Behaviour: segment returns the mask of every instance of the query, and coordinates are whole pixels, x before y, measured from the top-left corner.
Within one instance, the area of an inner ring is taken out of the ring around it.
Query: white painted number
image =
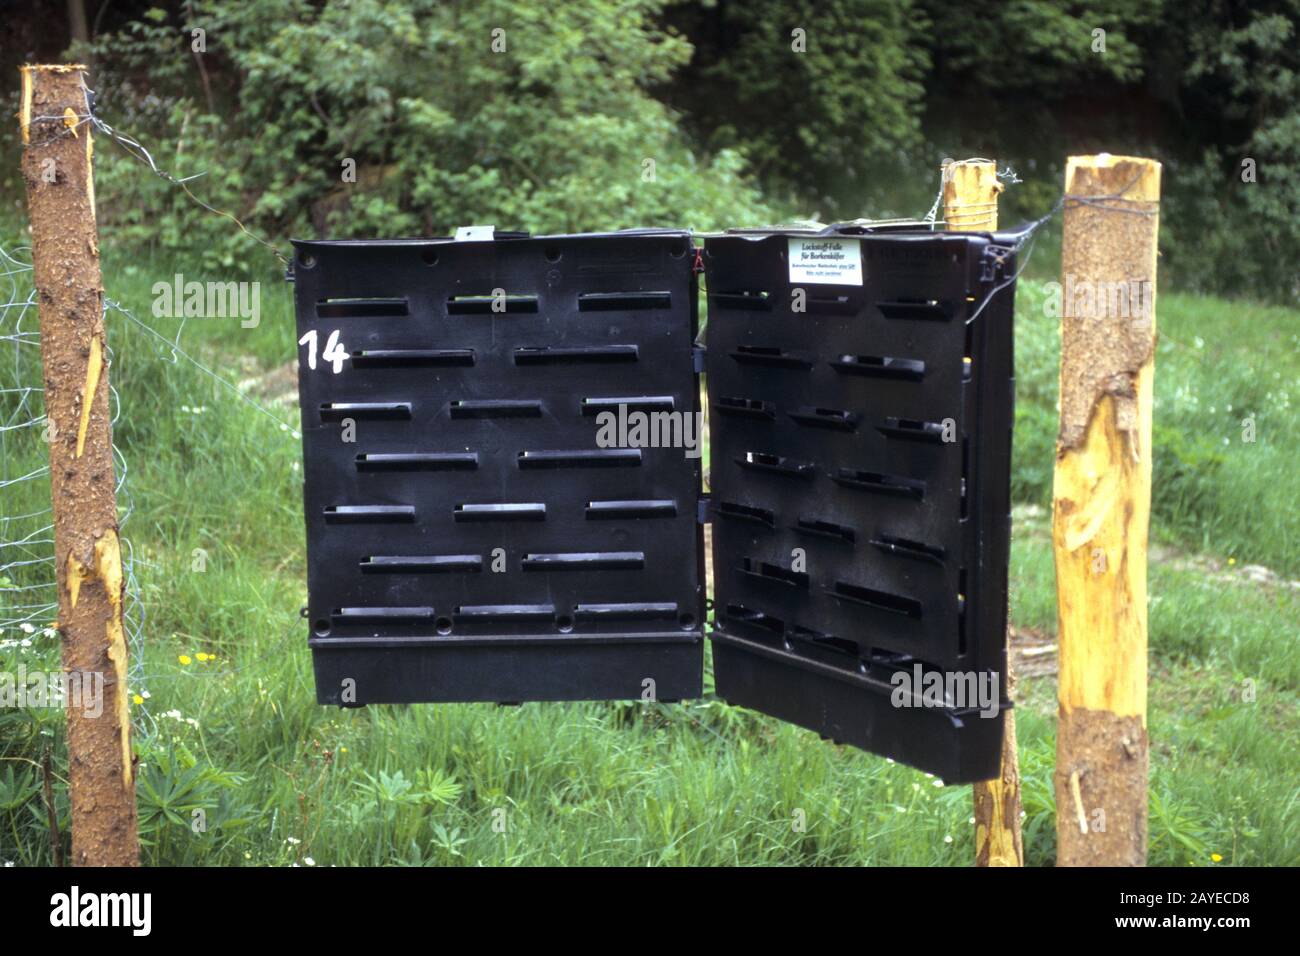
[[[340,331],[336,329],[331,332],[321,357],[327,362],[332,363],[334,374],[342,372],[343,361],[350,356],[347,349],[339,340]],[[307,360],[308,368],[314,371],[317,367],[317,333],[314,329],[305,333],[299,341],[298,345],[306,345],[308,350]]]

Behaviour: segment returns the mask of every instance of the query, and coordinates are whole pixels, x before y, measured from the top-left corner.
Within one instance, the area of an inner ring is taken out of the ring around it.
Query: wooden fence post
[[[990,231],[998,229],[998,196],[1004,189],[996,174],[996,162],[988,160],[967,160],[955,162],[946,162],[942,168],[943,184],[943,218],[947,231]]]
[[[1058,865],[1145,865],[1147,847],[1147,543],[1151,491],[1156,262],[1161,166],[1152,160],[1103,154],[1068,158],[1062,258],[1060,420],[1054,481],[1053,532],[1058,601],[1059,674],[1056,790]]]
[[[67,716],[73,864],[99,866],[138,865],[137,819],[127,683],[127,646],[123,620],[124,586],[117,518],[102,283],[94,206],[92,137],[82,65],[23,66],[20,119],[24,150],[22,168],[26,183],[31,231],[34,281],[38,294],[45,406],[48,424],[55,559],[63,665],[68,684]]]
[[[998,779],[973,784],[976,854],[976,866],[1023,866],[1020,783],[1014,712],[1009,710],[1005,716],[1001,771]],[[948,231],[990,231],[998,229],[998,196],[1003,188],[997,177],[995,161],[972,160],[945,164],[943,168],[943,217]],[[1014,689],[1009,645],[1005,690],[1009,696]]]

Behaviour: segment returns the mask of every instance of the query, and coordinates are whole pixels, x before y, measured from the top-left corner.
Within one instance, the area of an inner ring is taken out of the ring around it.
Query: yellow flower
[[[144,704],[144,698],[138,694],[134,694],[132,699],[133,699],[134,704],[138,706]]]
[[[1235,562],[1235,558],[1230,557],[1227,562],[1229,566],[1235,565],[1236,561]]]
[[[183,665],[187,666],[191,664],[192,660],[189,655],[182,654],[178,658],[179,662]]]
[[[198,652],[196,655],[197,660],[201,662],[206,662],[208,659],[208,655],[204,652]]]
[[[1216,853],[1211,853],[1211,860],[1216,863],[1221,862],[1223,858],[1220,854]]]
[[[340,746],[339,751],[341,754],[349,752],[347,751],[349,750],[345,747],[341,747]]]

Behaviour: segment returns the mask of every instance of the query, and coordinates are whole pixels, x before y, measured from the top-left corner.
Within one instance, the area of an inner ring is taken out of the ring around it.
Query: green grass
[[[150,695],[135,711],[145,862],[160,864],[586,863],[591,864],[967,864],[973,859],[970,792],[707,697],[682,705],[575,704],[384,706],[348,711],[316,707],[304,627],[305,575],[296,408],[275,406],[285,430],[118,314],[110,315],[114,380],[123,399],[115,436],[126,463],[137,609],[146,612],[133,647],[133,689]],[[1298,482],[1285,452],[1300,436],[1286,393],[1297,381],[1297,312],[1166,294],[1159,303],[1155,536],[1170,546],[1151,571],[1152,864],[1294,864],[1300,861],[1296,757],[1300,592],[1284,583],[1253,584],[1240,568],[1252,561],[1300,577]],[[1012,614],[1017,626],[1051,634],[1056,624],[1051,550],[1043,509],[1050,495],[1056,364],[1055,322],[1041,314],[1042,286],[1027,283],[1019,304],[1015,491],[1019,508],[1013,552]],[[60,712],[0,710],[0,860],[46,865],[51,853],[35,764],[47,746],[55,755],[56,791],[66,834],[66,769]],[[181,346],[229,381],[247,380],[286,363],[295,353],[290,291],[268,275],[260,328],[246,331],[233,321],[190,320]],[[1028,863],[1045,866],[1054,860],[1054,679],[1024,680],[1018,706]],[[182,264],[110,261],[105,268],[109,294],[169,338],[177,323],[149,315],[151,278],[186,270]],[[57,639],[37,629],[29,647],[3,644],[23,634],[0,633],[0,670],[57,666]],[[41,462],[43,451],[31,429],[0,434],[8,477]],[[34,480],[4,488],[5,515],[43,508],[48,487]],[[1259,440],[1251,446],[1236,440],[1243,408],[1257,417]],[[36,382],[34,364],[15,369],[6,351],[0,374]],[[40,566],[12,572],[14,585],[42,581]],[[206,570],[195,571],[195,548],[206,551]],[[13,523],[0,529],[10,542],[21,529]]]
[[[1300,509],[1295,508],[1300,482],[1295,473],[1296,448],[1300,446],[1300,417],[1293,406],[1300,400],[1300,312],[1272,306],[1161,292],[1157,300],[1158,342],[1155,373],[1153,508],[1152,531],[1155,540],[1265,566],[1294,578],[1300,577]],[[1059,335],[1057,320],[1044,314],[1046,290],[1042,282],[1031,281],[1020,284],[1016,320],[1017,403],[1013,492],[1015,499],[1050,506],[1057,414]],[[1246,419],[1253,421],[1254,441],[1246,441]]]

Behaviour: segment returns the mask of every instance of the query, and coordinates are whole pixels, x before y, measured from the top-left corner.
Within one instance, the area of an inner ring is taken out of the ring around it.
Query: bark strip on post
[[[34,283],[38,294],[45,409],[48,420],[55,559],[63,665],[68,681],[67,716],[73,864],[95,866],[138,865],[137,820],[127,684],[127,649],[123,618],[124,586],[118,530],[111,434],[107,348],[103,318],[103,296],[94,205],[93,151],[82,65],[22,67],[21,132],[24,145],[23,165],[31,227]]]
[[[1014,712],[1009,710],[1004,717],[1004,735],[999,778],[973,784],[976,856],[976,866],[1023,866],[1020,783]],[[946,164],[943,168],[943,217],[947,231],[990,231],[998,229],[998,196],[1003,188],[996,174],[996,163],[980,160]],[[1006,692],[1009,697],[1014,689],[1008,646],[1006,682]]]
[[[1154,306],[1161,166],[1153,160],[1104,154],[1068,158],[1062,258],[1060,422],[1054,480],[1053,533],[1058,600],[1059,678],[1056,789],[1058,865],[1145,865],[1147,849],[1147,550],[1152,470],[1152,398],[1156,325]]]

